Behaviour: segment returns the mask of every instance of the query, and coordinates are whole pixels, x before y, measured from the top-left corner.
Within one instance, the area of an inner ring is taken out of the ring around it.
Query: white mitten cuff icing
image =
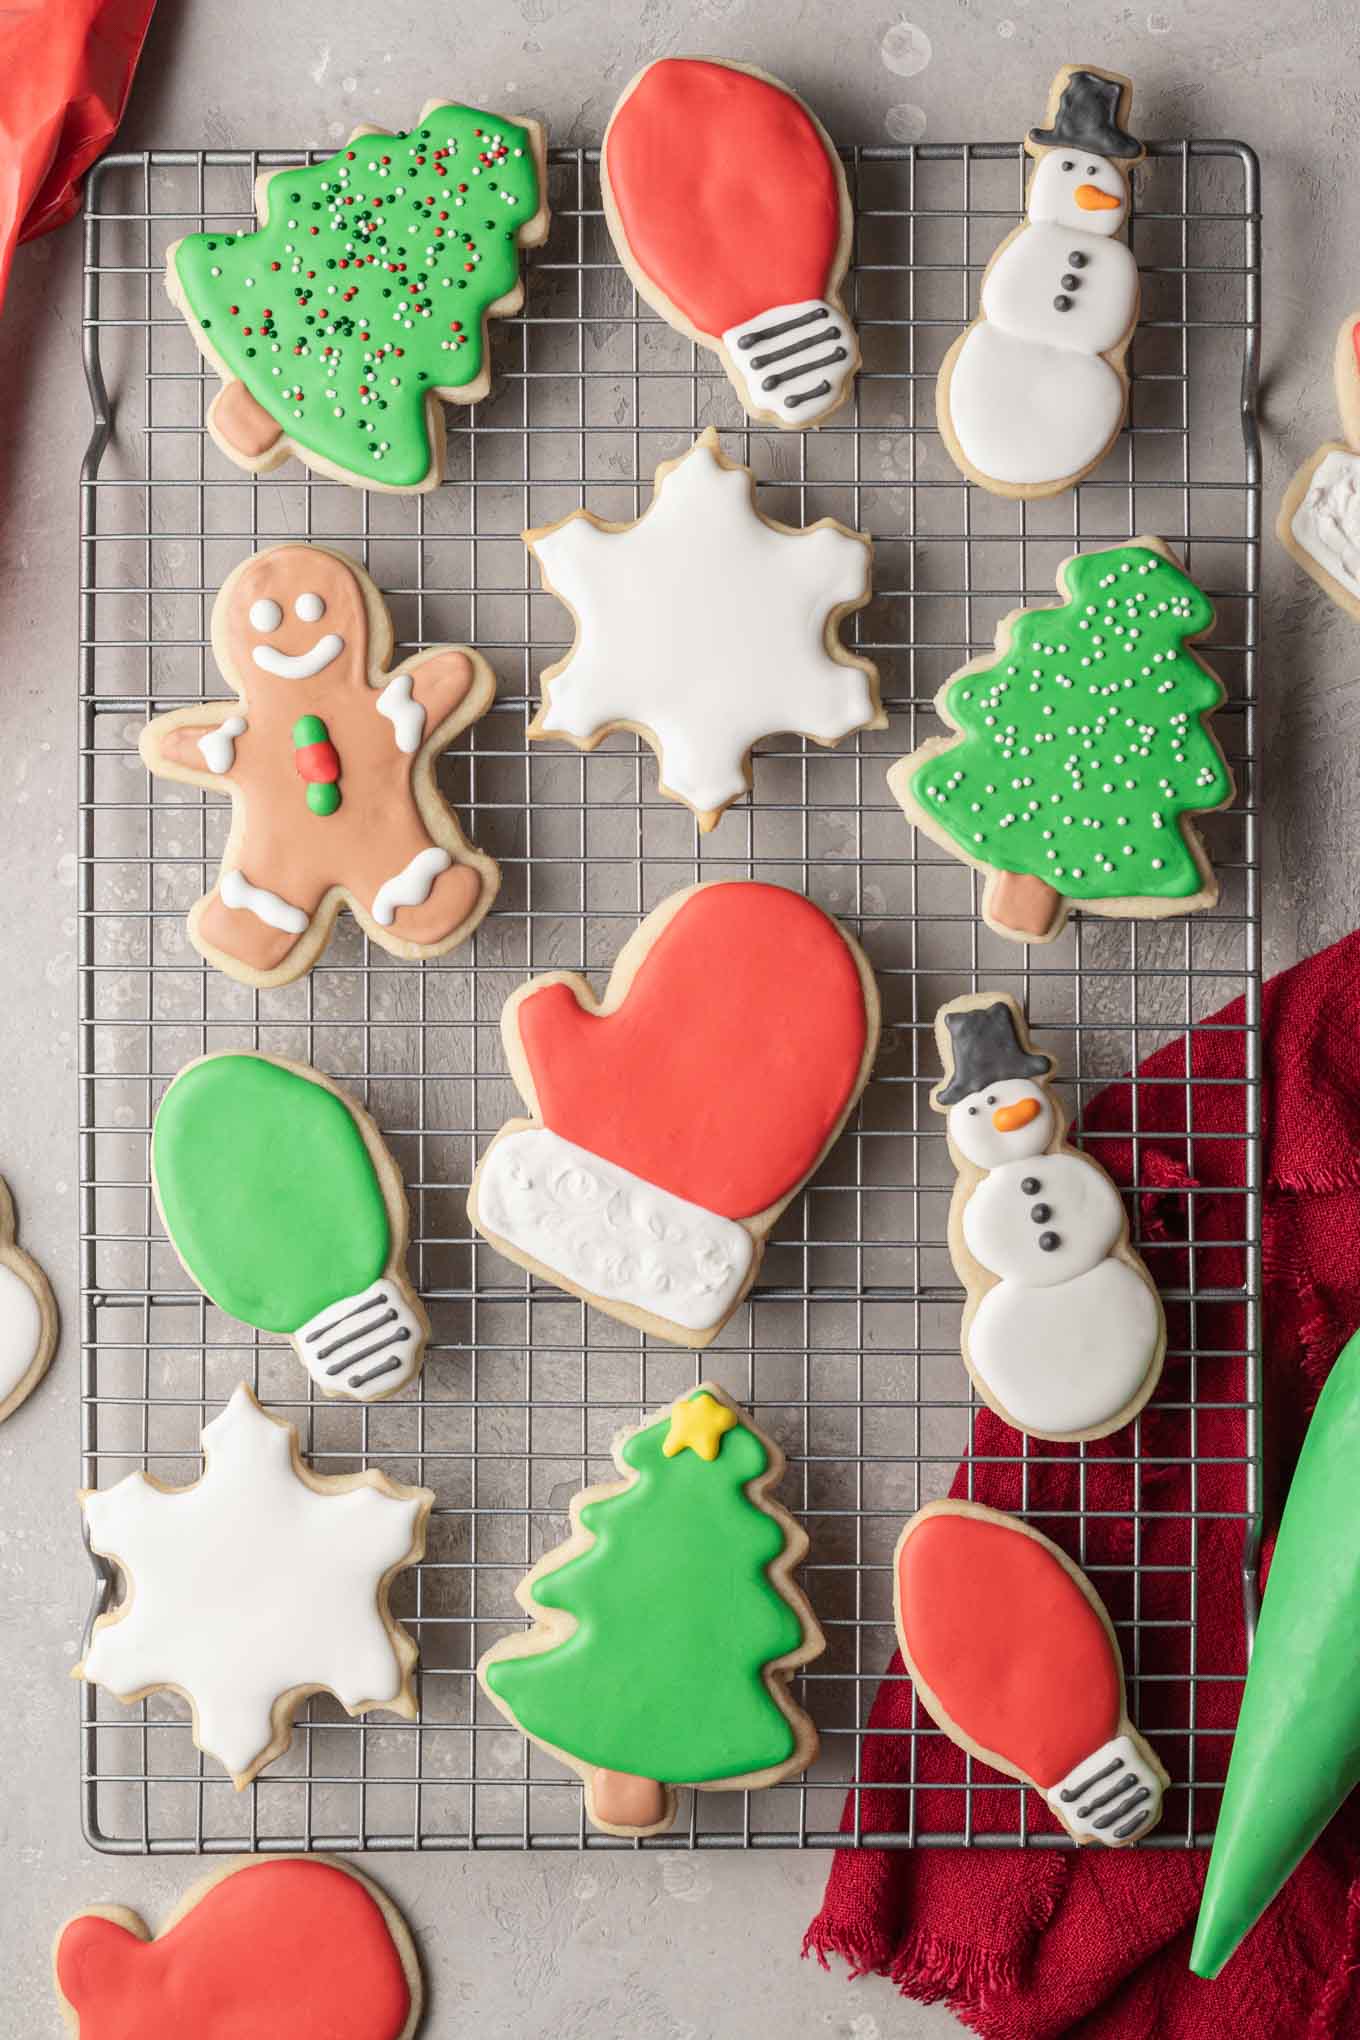
[[[844,312],[819,299],[774,307],[724,332],[722,339],[728,358],[738,371],[750,409],[776,415],[786,424],[804,426],[813,423],[836,405],[845,384],[859,363],[859,348],[855,329]]]
[[[364,1292],[334,1301],[292,1333],[292,1344],[314,1381],[328,1393],[348,1396],[360,1401],[391,1394],[415,1374],[424,1341],[424,1328],[392,1281],[381,1279]]]
[[[1154,1824],[1159,1813],[1162,1795],[1161,1781],[1129,1736],[1122,1734],[1111,1739],[1074,1768],[1062,1781],[1045,1795],[1049,1805],[1079,1841],[1098,1841],[1114,1847]]]
[[[753,1258],[754,1243],[744,1227],[676,1196],[542,1127],[505,1134],[487,1153],[477,1181],[478,1225],[584,1292],[648,1312],[691,1331],[703,1331],[722,1321],[739,1297]]]

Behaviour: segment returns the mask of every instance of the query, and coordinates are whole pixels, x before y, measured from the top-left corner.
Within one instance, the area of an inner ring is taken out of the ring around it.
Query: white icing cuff
[[[480,1225],[580,1289],[604,1300],[626,1304],[693,1331],[706,1331],[720,1323],[737,1301],[751,1266],[755,1245],[744,1227],[666,1191],[544,1128],[527,1128],[502,1137],[488,1152],[478,1177],[477,1208]]]
[[[1118,1735],[1091,1754],[1045,1795],[1049,1805],[1079,1841],[1098,1841],[1111,1846],[1127,1841],[1150,1827],[1159,1815],[1163,1784],[1128,1735]]]
[[[300,935],[309,927],[309,915],[267,889],[253,885],[238,868],[221,872],[218,889],[220,896],[227,906],[238,911],[249,911],[269,926],[281,932]]]
[[[812,425],[836,405],[845,383],[858,364],[859,350],[854,328],[844,313],[821,300],[811,300],[771,308],[722,334],[724,349],[737,370],[749,409],[775,415],[789,425]]]
[[[363,1293],[337,1299],[292,1333],[292,1344],[314,1381],[326,1391],[363,1401],[391,1394],[414,1375],[423,1346],[424,1330],[394,1282],[382,1278]]]
[[[432,845],[414,856],[404,869],[383,883],[375,896],[371,910],[374,921],[381,927],[391,926],[400,907],[424,905],[436,880],[453,862],[450,852],[440,846]]]

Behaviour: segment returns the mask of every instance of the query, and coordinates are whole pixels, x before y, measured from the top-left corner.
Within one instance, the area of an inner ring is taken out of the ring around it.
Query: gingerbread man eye
[[[311,592],[303,592],[297,598],[294,604],[294,612],[296,617],[303,622],[312,623],[319,621],[325,612],[325,602],[318,594]]]
[[[283,611],[277,601],[267,598],[260,598],[253,603],[249,613],[249,617],[252,628],[258,632],[267,634],[277,629],[282,621]]]

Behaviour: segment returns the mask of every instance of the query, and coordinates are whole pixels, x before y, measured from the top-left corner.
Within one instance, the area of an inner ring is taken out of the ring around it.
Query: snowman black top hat
[[[1008,1078],[1042,1079],[1052,1074],[1053,1058],[1027,1049],[1020,1042],[1010,1001],[1001,998],[990,1004],[949,1011],[944,1015],[949,1032],[953,1066],[948,1082],[936,1092],[935,1103],[944,1108],[996,1081]]]
[[[1123,81],[1083,69],[1071,72],[1062,92],[1054,125],[1050,128],[1036,127],[1029,132],[1028,142],[1036,147],[1067,146],[1111,158],[1129,159],[1142,157],[1143,146],[1117,123],[1120,99],[1125,87]]]

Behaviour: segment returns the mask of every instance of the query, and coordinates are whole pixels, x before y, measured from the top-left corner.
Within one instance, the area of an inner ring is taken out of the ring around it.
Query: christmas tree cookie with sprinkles
[[[1214,623],[1214,607],[1159,539],[1145,538],[1066,559],[1058,574],[1061,606],[1011,612],[997,628],[996,649],[956,672],[937,696],[936,711],[955,734],[929,739],[889,771],[889,786],[910,820],[947,850],[988,875],[981,912],[993,931],[1015,940],[1045,942],[1059,935],[1073,906],[1106,916],[1160,918],[1210,907],[1218,900],[1218,882],[1190,817],[1224,807],[1235,797],[1232,775],[1207,719],[1224,701],[1224,687],[1191,647]]]
[[[544,242],[549,224],[542,126],[434,100],[408,134],[361,127],[334,157],[314,165],[267,172],[256,183],[257,232],[198,232],[175,242],[167,252],[167,289],[224,385],[208,408],[208,431],[231,460],[249,472],[266,473],[294,454],[311,469],[362,487],[412,493],[438,486],[444,468],[443,402],[473,403],[487,394],[491,381],[487,320],[518,310],[524,298],[518,251]]]

